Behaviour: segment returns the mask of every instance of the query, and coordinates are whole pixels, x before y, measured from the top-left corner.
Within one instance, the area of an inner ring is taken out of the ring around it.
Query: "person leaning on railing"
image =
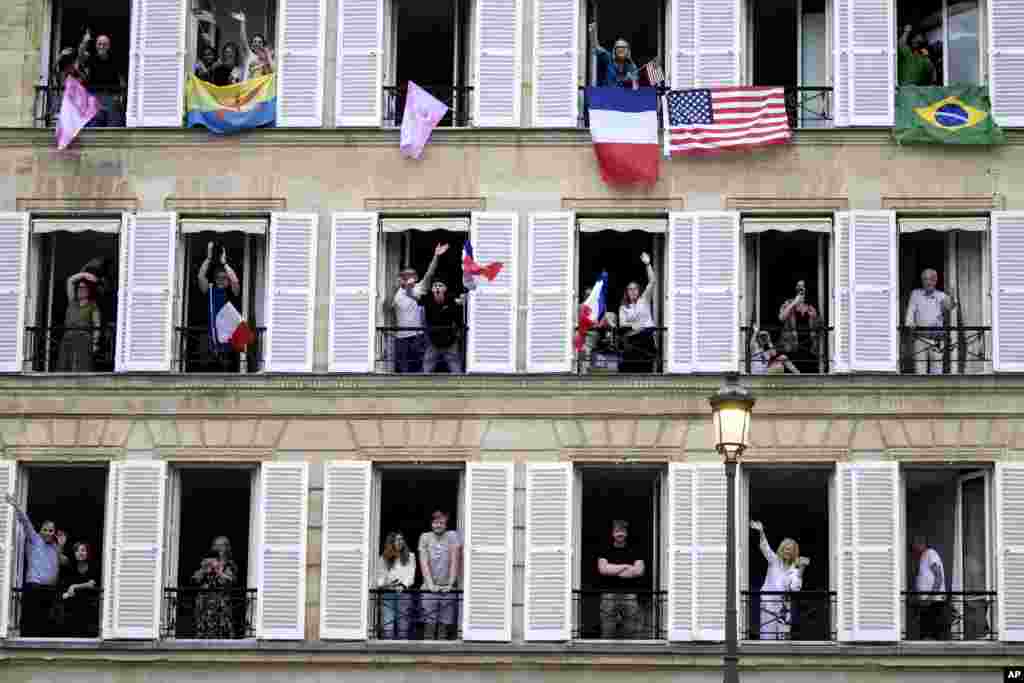
[[[415,553],[409,549],[401,532],[392,530],[387,536],[377,571],[377,591],[381,595],[380,634],[381,639],[394,639],[405,640],[410,638],[414,597],[406,592],[411,588],[415,580],[416,560]]]
[[[66,291],[68,302],[65,317],[65,328],[60,344],[58,356],[58,370],[65,372],[89,372],[95,368],[94,358],[99,346],[101,323],[101,316],[97,302],[97,279],[95,275],[85,272],[79,272],[69,277],[66,284]]]
[[[100,568],[92,555],[91,546],[84,542],[76,542],[73,546],[74,561],[63,567],[60,578],[61,596],[63,611],[63,634],[69,637],[94,637],[98,636],[99,612],[98,596],[101,584]]]
[[[210,550],[203,557],[200,567],[192,576],[192,583],[196,588],[193,619],[194,618],[195,637],[207,639],[229,639],[234,637],[234,617],[232,599],[232,591],[238,582],[238,568],[231,555],[230,541],[224,536],[218,536],[212,541]]]
[[[86,127],[124,127],[123,95],[127,86],[126,79],[111,52],[112,42],[108,34],[97,35],[93,44],[91,30],[86,28],[79,49],[79,59],[78,70],[85,79],[84,83],[87,90],[96,96],[100,104],[100,110]]]
[[[936,270],[928,268],[921,273],[922,288],[912,290],[905,317],[905,325],[912,334],[914,362],[916,374],[943,374],[943,346],[944,332],[940,330],[915,331],[916,327],[935,328],[947,327],[948,314],[956,305],[954,299],[936,288],[938,277]]]
[[[800,557],[798,543],[792,538],[783,538],[777,552],[773,552],[767,540],[763,524],[758,521],[750,521],[750,528],[759,533],[759,547],[768,564],[766,576],[760,592],[774,595],[760,595],[760,640],[787,640],[792,624],[791,602],[788,597],[779,594],[797,592],[802,589],[803,572],[810,563],[810,558]]]

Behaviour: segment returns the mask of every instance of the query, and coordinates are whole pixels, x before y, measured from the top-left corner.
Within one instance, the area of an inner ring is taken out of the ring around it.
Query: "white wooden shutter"
[[[696,362],[694,348],[694,299],[693,278],[695,239],[697,221],[694,213],[670,212],[669,225],[667,269],[668,281],[665,314],[667,328],[666,341],[667,368],[669,373],[693,373]]]
[[[513,551],[513,499],[514,465],[469,463],[466,472],[467,502],[468,512],[466,519],[464,584],[463,637],[466,641],[499,641],[506,642],[511,640],[512,555]]]
[[[119,292],[120,318],[119,324],[121,335],[116,340],[117,372],[144,371],[169,371],[171,364],[172,342],[172,324],[177,217],[175,213],[140,213],[128,216],[127,229],[120,237],[122,241],[121,284]]]
[[[897,234],[894,211],[852,211],[850,215],[849,243],[850,311],[850,368],[855,371],[899,371],[898,303]]]
[[[741,85],[741,62],[740,47],[741,11],[740,4],[742,0],[696,0],[696,19],[695,30],[697,51],[696,56],[696,84],[700,87],[716,87]]]
[[[575,217],[573,212],[530,214],[529,221],[527,347],[526,360],[528,372],[570,372],[573,367],[573,336],[577,317],[574,313],[575,294],[573,290]]]
[[[516,353],[518,297],[518,231],[519,215],[513,212],[473,212],[470,231],[475,259],[479,263],[501,262],[505,265],[492,283],[479,277],[477,289],[469,295],[469,330],[467,356],[467,371],[481,373],[489,372],[514,373],[516,369]]]
[[[839,526],[839,640],[844,641],[898,641],[900,636],[899,553],[903,551],[898,538],[899,495],[898,491],[899,473],[897,463],[878,462],[854,464],[837,463]]]
[[[330,462],[325,464],[323,501],[320,608],[320,639],[364,640],[367,636],[368,581],[370,557],[370,498],[372,470],[370,461],[357,462]]]
[[[696,71],[698,38],[696,32],[698,4],[701,0],[671,0],[671,82],[673,89],[693,88],[698,83]]]
[[[992,296],[993,326],[993,369],[998,372],[1024,372],[1024,211],[1010,212],[993,212],[991,222]]]
[[[257,630],[259,637],[269,640],[300,640],[304,639],[306,583],[306,561],[308,502],[308,464],[303,462],[264,463],[261,468],[261,483],[258,558],[260,565],[257,600],[258,609]]]
[[[850,119],[851,71],[851,6],[855,0],[833,0],[834,15],[833,20],[833,39],[832,43],[833,57],[832,79],[833,91],[833,122],[836,127],[843,127],[851,125]]]
[[[834,247],[833,322],[832,373],[848,373],[850,369],[850,281],[849,256],[850,213],[846,211],[836,211],[834,219]]]
[[[694,235],[694,279],[693,290],[696,294],[694,305],[694,366],[698,372],[734,372],[739,370],[739,277],[739,243],[740,229],[738,212],[697,212]]]
[[[521,39],[523,29],[522,0],[476,0],[477,16],[476,21],[473,105],[474,125],[481,127],[517,127],[521,125],[522,58]]]
[[[671,462],[669,466],[668,491],[669,500],[668,539],[668,638],[672,641],[688,641],[695,640],[696,623],[694,614],[695,590],[693,571],[693,552],[695,537],[694,528],[695,516],[693,495],[695,484],[695,464]]]
[[[570,463],[527,465],[525,589],[525,641],[565,641],[571,639],[572,619],[571,598],[573,553],[572,548],[573,531],[572,520],[573,469]]]
[[[323,74],[326,0],[283,0],[279,12],[280,24],[278,32],[277,56],[277,127],[321,127],[322,121],[324,79]]]
[[[316,256],[318,236],[318,214],[273,213],[270,226],[271,232],[269,256],[269,282],[266,307],[267,315],[266,369],[272,372],[311,372],[312,368],[316,274]]]
[[[383,41],[385,27],[383,21],[383,0],[338,0],[338,13],[335,122],[336,126],[380,126],[382,121],[382,103]]]
[[[114,583],[112,599],[113,638],[150,640],[158,638],[162,601],[162,572],[166,478],[166,463],[159,461],[113,463],[111,467],[116,471],[114,479],[118,488],[116,508],[108,514],[114,514],[113,546],[110,550],[114,553],[113,567]]]
[[[579,98],[578,94],[579,64],[578,52],[580,15],[580,0],[534,0],[534,21],[532,113],[534,127],[564,127],[575,128],[577,124]]]
[[[181,0],[137,0],[133,3],[128,88],[127,127],[182,127],[184,99],[186,3]]]
[[[334,372],[371,372],[374,366],[375,344],[375,302],[377,269],[376,258],[378,216],[376,212],[339,212],[332,215],[331,264],[330,268],[331,288],[329,339],[329,371]]]
[[[988,16],[989,40],[989,79],[994,119],[1000,125],[1006,127],[1024,127],[1024,4],[1017,0],[989,0]]]
[[[850,38],[848,51],[850,55],[849,86],[849,124],[855,126],[885,126],[890,127],[894,125],[895,80],[895,35],[894,0],[850,0]]]
[[[17,547],[15,539],[15,520],[12,506],[4,504],[4,509],[0,511],[0,584],[6,594],[0,599],[0,637],[7,638],[10,618],[10,609],[9,588],[11,584],[11,568],[13,564],[13,552]],[[0,491],[5,495],[15,495],[16,462],[12,460],[0,461]]]
[[[120,499],[118,485],[118,471],[117,463],[111,462],[108,468],[108,474],[104,523],[102,591],[103,591],[101,600],[102,612],[101,637],[105,639],[117,638],[114,627],[114,612],[113,607],[117,586],[116,576],[114,570],[117,553],[116,548],[116,513]],[[166,530],[165,524],[165,539],[167,539]]]
[[[29,213],[0,213],[0,252],[4,255],[0,262],[0,372],[22,372],[23,366],[25,327],[25,312],[28,257]]]
[[[996,463],[997,534],[998,592],[997,614],[999,622],[998,629],[1000,640],[1010,642],[1024,642],[1024,464]]]

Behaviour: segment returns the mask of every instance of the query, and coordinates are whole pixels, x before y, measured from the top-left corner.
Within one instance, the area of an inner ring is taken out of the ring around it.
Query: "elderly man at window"
[[[947,327],[948,313],[955,305],[954,299],[936,288],[938,278],[936,270],[928,268],[921,273],[922,288],[914,289],[910,296],[905,318],[905,326],[911,330],[916,374],[943,374],[943,340],[946,332],[940,328]],[[914,328],[926,328],[922,330]]]

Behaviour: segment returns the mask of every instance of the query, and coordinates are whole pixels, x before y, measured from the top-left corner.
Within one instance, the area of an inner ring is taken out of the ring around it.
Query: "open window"
[[[191,12],[187,40],[187,53],[186,68],[216,85],[226,85],[260,75],[258,59],[254,59],[251,47],[262,39],[263,46],[274,48],[277,34],[278,9],[276,0],[189,0]]]
[[[830,246],[832,223],[831,217],[744,217],[742,222],[745,245],[745,282],[743,338],[747,372],[758,374],[785,373],[828,373],[829,363]]]
[[[574,567],[573,614],[573,639],[661,639],[665,638],[666,576],[661,564],[665,514],[663,492],[665,485],[665,470],[658,466],[577,466],[575,473],[576,562]],[[601,574],[598,567],[600,558],[613,565],[644,563],[642,574],[623,578]],[[614,527],[620,522],[627,522],[624,538],[616,539]]]
[[[978,84],[983,81],[982,10],[984,0],[898,0],[897,65],[903,63],[900,70],[900,85],[931,85]],[[901,39],[909,25],[910,30],[906,37],[906,46]],[[909,57],[906,51],[911,51],[915,54]]]
[[[618,372],[643,373],[662,373],[664,368],[664,314],[662,305],[664,288],[663,266],[667,221],[664,217],[640,218],[613,218],[586,217],[578,219],[578,266],[576,291],[580,292],[580,303],[585,302],[604,272],[609,274],[604,299],[605,307],[604,324],[600,323],[585,334],[583,350],[577,354],[577,371],[584,374]],[[631,282],[637,284],[640,302],[626,302],[627,290]],[[644,253],[650,255],[654,276],[653,282],[641,258]]]
[[[178,372],[210,372],[251,373],[262,369],[263,356],[265,283],[267,275],[266,219],[182,219],[179,243],[180,322],[175,335],[175,349]],[[225,309],[232,306],[237,316]],[[212,253],[212,260],[207,264],[207,258]],[[238,330],[242,322],[246,329]]]
[[[29,564],[26,551],[27,533],[16,521],[8,635],[12,637],[98,638],[104,592],[103,559],[104,518],[106,513],[107,466],[99,464],[93,465],[84,464],[75,466],[23,465],[18,473],[15,497],[37,531],[44,522],[52,521],[57,531],[65,534],[67,539],[64,551],[70,562],[60,570],[59,579],[51,594],[37,587],[33,596],[23,592],[24,583],[40,581]],[[74,594],[60,600],[60,607],[52,608],[71,585],[84,584],[94,580],[96,588],[77,588]]]
[[[918,374],[979,374],[991,371],[991,303],[988,294],[990,290],[989,223],[987,217],[947,217],[927,218],[899,217],[898,222],[900,232],[899,253],[900,282],[901,372]]]
[[[667,49],[667,23],[666,18],[669,14],[669,3],[664,0],[640,0],[630,3],[622,3],[609,0],[580,0],[586,3],[585,11],[580,13],[586,17],[586,27],[596,25],[597,40],[595,45],[588,29],[580,32],[585,42],[585,72],[590,85],[615,85],[608,82],[607,71],[610,58],[617,40],[622,39],[629,43],[630,58],[638,69],[653,61],[665,68]]]
[[[994,590],[993,501],[992,471],[990,467],[915,467],[904,469],[905,505],[903,512],[906,545],[900,552],[907,553],[906,570],[903,578],[904,640],[994,640],[996,627],[996,594]]]
[[[111,218],[35,219],[31,221],[29,279],[25,356],[25,367],[36,372],[113,372],[118,309],[116,288],[118,280],[120,216]]]
[[[830,590],[834,579],[831,563],[832,535],[831,467],[745,467],[741,471],[742,491],[740,497],[741,581],[741,637],[750,640],[796,640],[829,641],[835,639],[835,592]],[[759,533],[748,526],[751,521],[762,522],[767,540],[767,552],[761,546]],[[809,558],[810,563],[803,569],[799,557]],[[793,548],[787,540],[796,541]]]

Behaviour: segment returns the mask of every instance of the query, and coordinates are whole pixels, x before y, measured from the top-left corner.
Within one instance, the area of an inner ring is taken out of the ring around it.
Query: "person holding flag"
[[[606,294],[608,279],[608,273],[604,270],[579,308],[579,319],[574,344],[577,353],[582,352],[586,344],[588,334],[592,328],[606,324],[604,318],[606,307]]]
[[[487,281],[493,281],[498,275],[503,267],[503,263],[499,262],[493,262],[489,264],[483,265],[478,264],[474,258],[473,248],[469,238],[464,241],[462,256],[463,284],[466,290],[471,291],[476,289],[477,281],[477,277],[482,275]]]
[[[197,275],[198,286],[202,294],[207,297],[209,344],[210,351],[215,354],[221,370],[230,372],[236,370],[237,353],[244,351],[247,345],[253,341],[253,335],[247,324],[242,318],[231,299],[240,296],[240,282],[234,271],[227,261],[226,248],[220,245],[219,263],[213,264],[214,250],[214,243],[209,241],[206,259],[202,262]]]

